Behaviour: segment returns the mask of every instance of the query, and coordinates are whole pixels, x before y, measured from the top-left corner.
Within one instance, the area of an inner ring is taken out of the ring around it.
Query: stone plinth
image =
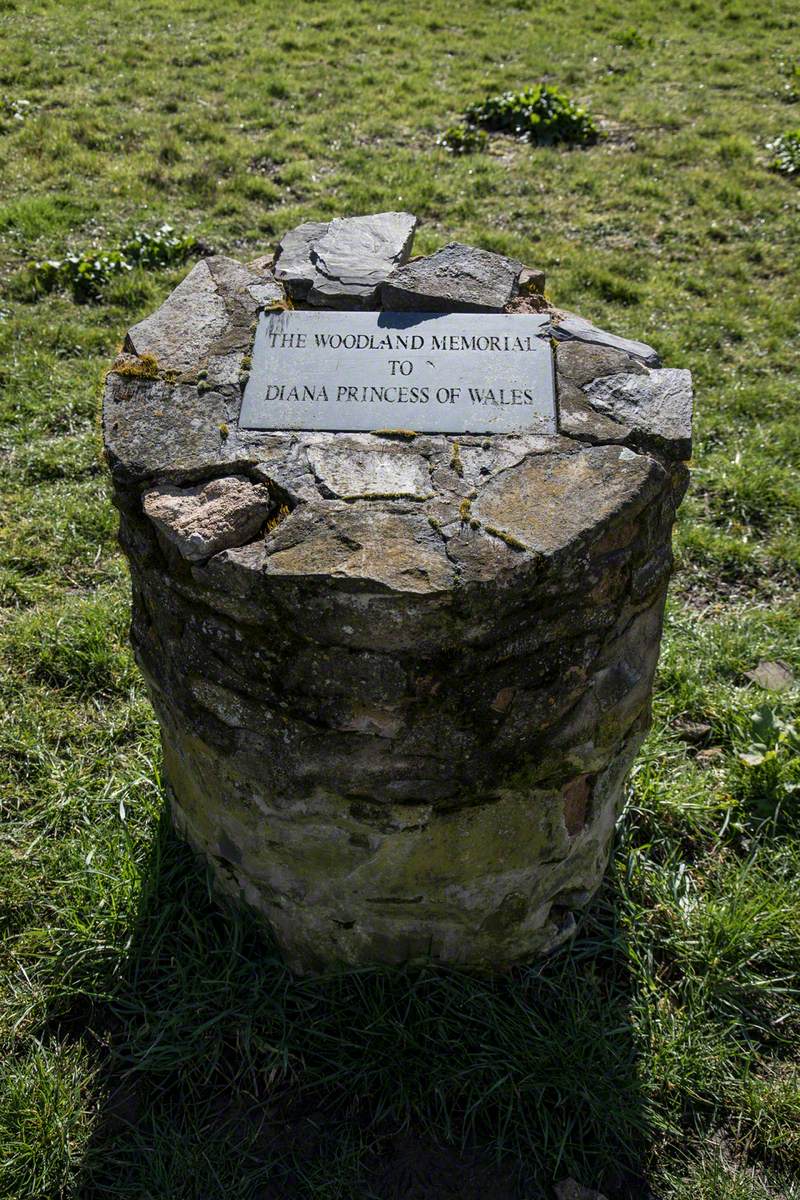
[[[409,247],[408,213],[368,221],[308,224],[286,241],[276,271],[304,302],[346,309],[385,305],[439,311],[450,258],[470,281],[454,308],[547,312],[557,371],[559,432],[552,436],[267,432],[239,429],[238,420],[257,310],[283,300],[282,286],[261,259],[249,267],[222,257],[201,261],[156,314],[134,327],[106,382],[103,431],[133,586],[133,644],[161,725],[165,769],[179,830],[213,866],[221,888],[264,914],[292,967],[305,971],[329,964],[428,960],[497,969],[546,951],[567,937],[603,876],[630,766],[646,730],[671,558],[670,531],[686,483],[691,399],[689,372],[660,367],[654,351],[553,309],[518,283],[523,264],[479,252],[471,272],[467,246],[403,266]]]

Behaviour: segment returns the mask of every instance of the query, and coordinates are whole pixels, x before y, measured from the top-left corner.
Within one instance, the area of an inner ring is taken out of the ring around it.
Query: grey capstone
[[[226,327],[229,315],[206,260],[200,260],[157,311],[132,327],[126,336],[126,349],[134,355],[153,355],[161,368],[182,372],[187,370],[207,353],[210,347]]]
[[[522,263],[498,254],[453,242],[428,257],[416,259],[395,271],[381,287],[381,302],[383,307],[390,310],[449,311],[471,312],[482,311],[503,311],[518,293],[520,275],[524,268]]]
[[[649,369],[642,361],[615,347],[582,341],[562,341],[557,344],[555,355],[560,431],[590,444],[622,443],[636,448],[655,449],[676,460],[688,459],[691,453],[692,391],[690,371],[676,369]]]
[[[288,295],[316,306],[340,308],[374,307],[380,284],[409,254],[417,221],[412,214],[401,212],[387,212],[363,216],[338,219],[328,222],[307,222],[288,232],[280,241],[274,262],[274,275],[285,287]]]
[[[132,642],[157,713],[176,826],[213,869],[219,889],[264,917],[293,968],[310,971],[334,963],[437,961],[495,970],[529,958],[563,942],[602,880],[630,766],[647,728],[671,555],[671,527],[684,490],[688,380],[683,372],[646,370],[638,343],[570,339],[556,346],[560,433],[554,436],[496,434],[488,437],[249,431],[237,425],[251,324],[261,300],[278,289],[263,260],[245,268],[229,258],[200,263],[153,317],[139,324],[107,379],[102,427],[133,592]]]
[[[685,459],[691,456],[692,392],[691,374],[688,370],[669,368],[651,371],[646,374],[615,374],[596,379],[587,385],[585,392],[591,407],[665,444],[676,457]]]
[[[558,341],[575,339],[579,341],[617,349],[636,359],[640,359],[646,365],[656,367],[660,365],[660,360],[656,351],[646,343],[616,335],[595,326],[590,322],[573,314],[565,314],[558,318],[550,328],[551,335]]]
[[[156,312],[130,329],[125,340],[125,350],[137,356],[148,355],[154,357],[159,371],[183,373],[205,362],[212,348],[228,330],[247,320],[261,306],[282,299],[282,293],[269,271],[255,270],[221,255],[197,263]]]
[[[286,233],[278,244],[273,271],[276,279],[282,283],[290,297],[301,300],[306,298],[314,280],[316,273],[312,258],[312,251],[320,239],[327,231],[329,226],[327,222],[306,222]]]
[[[339,308],[374,307],[377,302],[380,285],[394,269],[408,258],[418,220],[411,214],[403,212],[387,212],[368,216],[338,219],[331,222],[326,231],[312,247],[312,257],[315,273],[307,298],[311,305]]]

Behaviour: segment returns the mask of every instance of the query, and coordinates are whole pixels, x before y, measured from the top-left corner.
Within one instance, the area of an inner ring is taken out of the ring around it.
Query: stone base
[[[177,831],[212,868],[218,892],[265,917],[289,966],[298,972],[316,971],[334,963],[447,963],[481,970],[502,969],[554,949],[576,930],[574,911],[585,906],[601,883],[608,859],[615,822],[624,802],[625,780],[644,733],[629,734],[608,766],[565,798],[563,790],[503,789],[466,809],[441,811],[417,804],[368,814],[344,798],[330,794],[279,809],[248,780],[236,779],[234,766],[197,739],[169,730],[161,717],[165,771],[171,788],[173,820]]]

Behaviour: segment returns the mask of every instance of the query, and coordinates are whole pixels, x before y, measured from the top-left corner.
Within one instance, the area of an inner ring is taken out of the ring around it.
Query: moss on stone
[[[493,526],[487,525],[485,527],[487,533],[499,539],[513,549],[522,552],[530,549],[526,544],[512,535]]]
[[[267,522],[265,528],[265,534],[269,534],[290,515],[290,507],[286,504],[281,504],[277,511]]]
[[[128,358],[117,362],[112,369],[114,373],[122,376],[151,379],[156,379],[160,376],[158,363],[154,355],[146,353],[134,358]]]
[[[417,436],[416,431],[401,429],[382,429],[371,431],[373,436],[380,437],[402,441],[413,441]]]

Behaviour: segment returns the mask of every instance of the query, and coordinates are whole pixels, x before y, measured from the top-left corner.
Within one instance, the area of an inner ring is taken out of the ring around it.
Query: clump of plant
[[[739,763],[746,769],[740,790],[753,809],[756,816],[776,818],[783,802],[800,793],[800,728],[767,705],[763,705],[752,715],[747,736],[747,747],[738,756]]]
[[[645,43],[645,39],[639,30],[633,26],[622,29],[617,36],[617,41],[620,46],[629,49],[635,49],[642,48]]]
[[[125,376],[149,379],[156,379],[159,375],[159,369],[157,360],[152,354],[146,353],[139,356],[124,355],[119,358],[113,368],[114,373]]]
[[[778,64],[780,73],[786,78],[779,95],[784,102],[793,104],[800,100],[800,60],[795,61],[783,61]]]
[[[772,142],[766,147],[774,153],[770,163],[771,168],[785,175],[794,175],[800,173],[800,127],[782,135]]]
[[[545,83],[539,83],[518,92],[508,92],[488,97],[482,102],[468,106],[464,113],[466,127],[510,134],[518,139],[541,145],[561,143],[576,145],[590,144],[598,139],[599,131],[596,123],[589,113],[557,89]]]
[[[208,248],[192,235],[177,235],[169,224],[164,224],[154,232],[136,231],[129,240],[112,249],[92,249],[79,254],[71,253],[58,260],[48,260],[32,263],[25,283],[36,296],[59,290],[71,291],[74,299],[83,303],[100,299],[104,288],[113,278],[138,267],[154,269],[181,264],[195,253],[206,253]]]
[[[485,130],[466,125],[451,125],[437,138],[437,144],[442,146],[449,152],[455,155],[469,154],[484,151],[488,143],[488,135]]]
[[[0,95],[0,131],[8,131],[14,124],[23,122],[33,108],[29,101]]]

